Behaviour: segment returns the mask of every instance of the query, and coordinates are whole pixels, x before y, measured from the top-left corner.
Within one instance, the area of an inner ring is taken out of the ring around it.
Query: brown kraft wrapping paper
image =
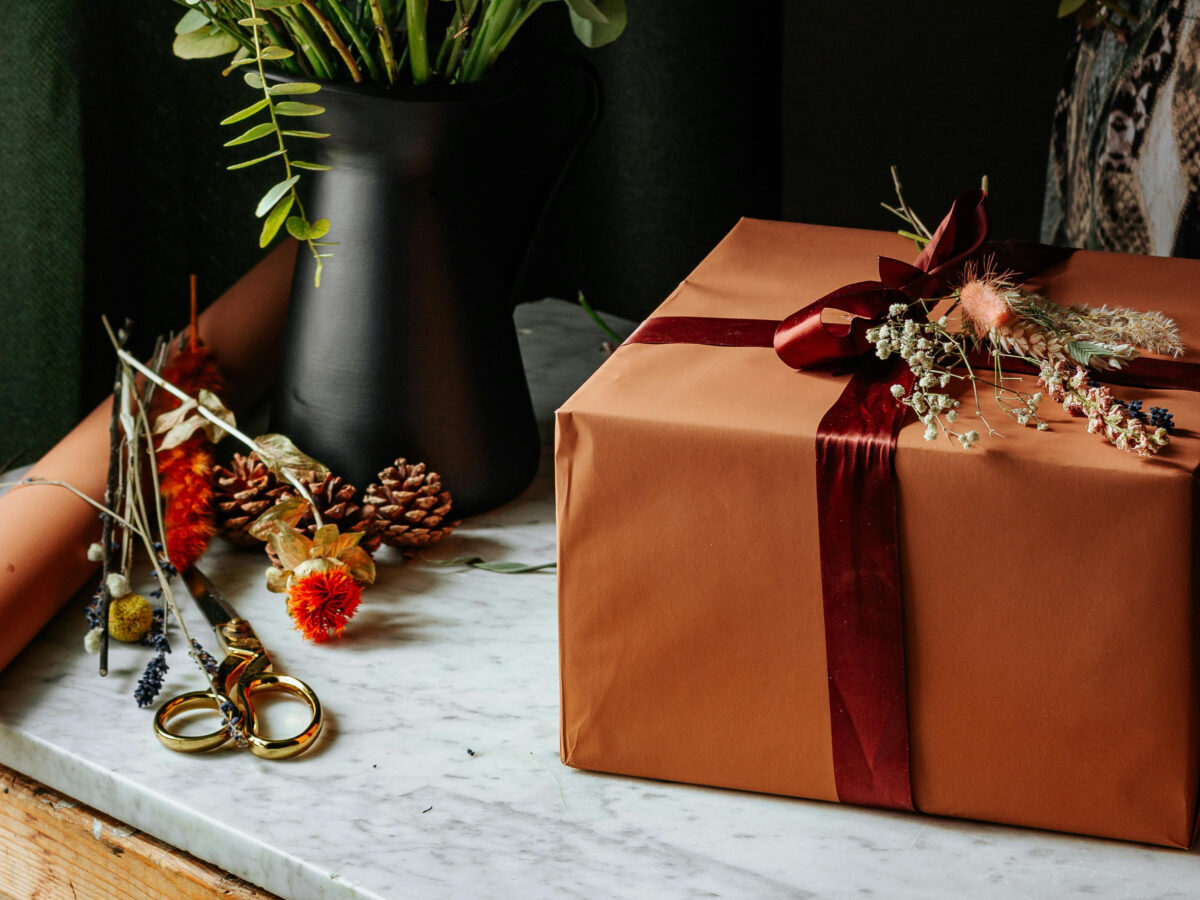
[[[1188,847],[1196,815],[1198,728],[1194,471],[1200,463],[1200,393],[1118,387],[1117,395],[1171,408],[1180,427],[1169,449],[1150,461],[1116,450],[1050,402],[1042,406],[1050,433],[1021,428],[998,412],[991,419],[1001,433],[968,452],[943,440],[927,443],[914,423],[901,430],[896,462],[913,799],[921,812]],[[817,424],[842,391],[846,375],[791,371],[770,349],[639,344],[623,346],[559,411],[556,447],[563,762],[584,769],[835,801],[817,530],[814,440]],[[873,277],[877,255],[912,258],[912,244],[892,234],[743,219],[655,314],[781,319],[839,286]],[[1200,349],[1200,262],[1079,251],[1038,282],[1055,302],[1157,309],[1177,320],[1187,346]]]
[[[86,559],[87,545],[100,539],[100,522],[96,510],[66,490],[56,486],[33,486],[10,490],[0,498],[0,650],[0,669],[4,668],[99,567]],[[286,312],[296,244],[290,240],[273,251],[199,317],[199,334],[213,353],[230,388],[223,398],[235,411],[253,405],[271,385],[278,362],[278,344]],[[98,502],[103,502],[109,455],[109,429],[112,407],[110,398],[102,403],[29,470],[29,475],[69,483]],[[80,614],[80,653],[85,628]]]

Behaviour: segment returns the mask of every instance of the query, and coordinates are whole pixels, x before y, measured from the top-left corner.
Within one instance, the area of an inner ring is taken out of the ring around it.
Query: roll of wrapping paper
[[[96,509],[57,485],[13,488],[0,498],[0,668],[5,667],[97,570],[99,564],[86,560],[87,545],[100,539],[101,523]],[[213,353],[230,388],[223,399],[233,409],[246,409],[263,397],[273,381],[278,361],[278,348],[286,312],[296,245],[290,240],[272,252],[199,316],[199,335]],[[101,503],[105,492],[110,443],[109,434],[112,398],[100,404],[30,470],[29,476],[64,481]]]

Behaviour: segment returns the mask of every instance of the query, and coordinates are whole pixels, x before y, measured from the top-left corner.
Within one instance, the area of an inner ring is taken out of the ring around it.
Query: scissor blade
[[[180,575],[201,611],[214,629],[219,629],[228,622],[239,617],[210,579],[194,566],[184,570]]]

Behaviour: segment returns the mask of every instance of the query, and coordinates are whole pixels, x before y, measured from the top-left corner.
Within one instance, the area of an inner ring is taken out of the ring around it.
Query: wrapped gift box
[[[1042,407],[1049,433],[1020,427],[995,410],[1000,433],[969,451],[947,441],[926,442],[915,420],[901,430],[895,459],[912,800],[921,812],[1188,847],[1196,820],[1199,713],[1195,472],[1200,462],[1200,393],[1117,387],[1120,396],[1170,408],[1180,428],[1167,450],[1153,460],[1118,451],[1048,400]],[[556,458],[559,559],[563,762],[583,769],[836,801],[814,467],[816,428],[847,382],[845,371],[794,372],[768,348],[629,343],[618,350],[558,412]],[[873,277],[877,255],[911,259],[913,245],[893,234],[743,219],[654,315],[782,319],[834,288]],[[1043,276],[1044,293],[1057,302],[1158,309],[1177,320],[1187,346],[1200,348],[1200,262],[1079,251]]]

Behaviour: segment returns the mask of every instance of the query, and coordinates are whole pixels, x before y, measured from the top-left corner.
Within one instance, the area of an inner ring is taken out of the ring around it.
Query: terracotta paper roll
[[[100,521],[96,510],[66,490],[51,485],[11,489],[0,500],[0,668],[5,667],[98,568],[86,559],[86,546],[100,538]],[[230,386],[226,401],[233,409],[249,407],[264,395],[272,383],[278,362],[278,345],[286,312],[296,244],[288,240],[265,258],[200,316],[200,336],[212,350]],[[65,481],[96,500],[102,502],[107,477],[111,399],[106,399],[37,463],[29,475]]]

